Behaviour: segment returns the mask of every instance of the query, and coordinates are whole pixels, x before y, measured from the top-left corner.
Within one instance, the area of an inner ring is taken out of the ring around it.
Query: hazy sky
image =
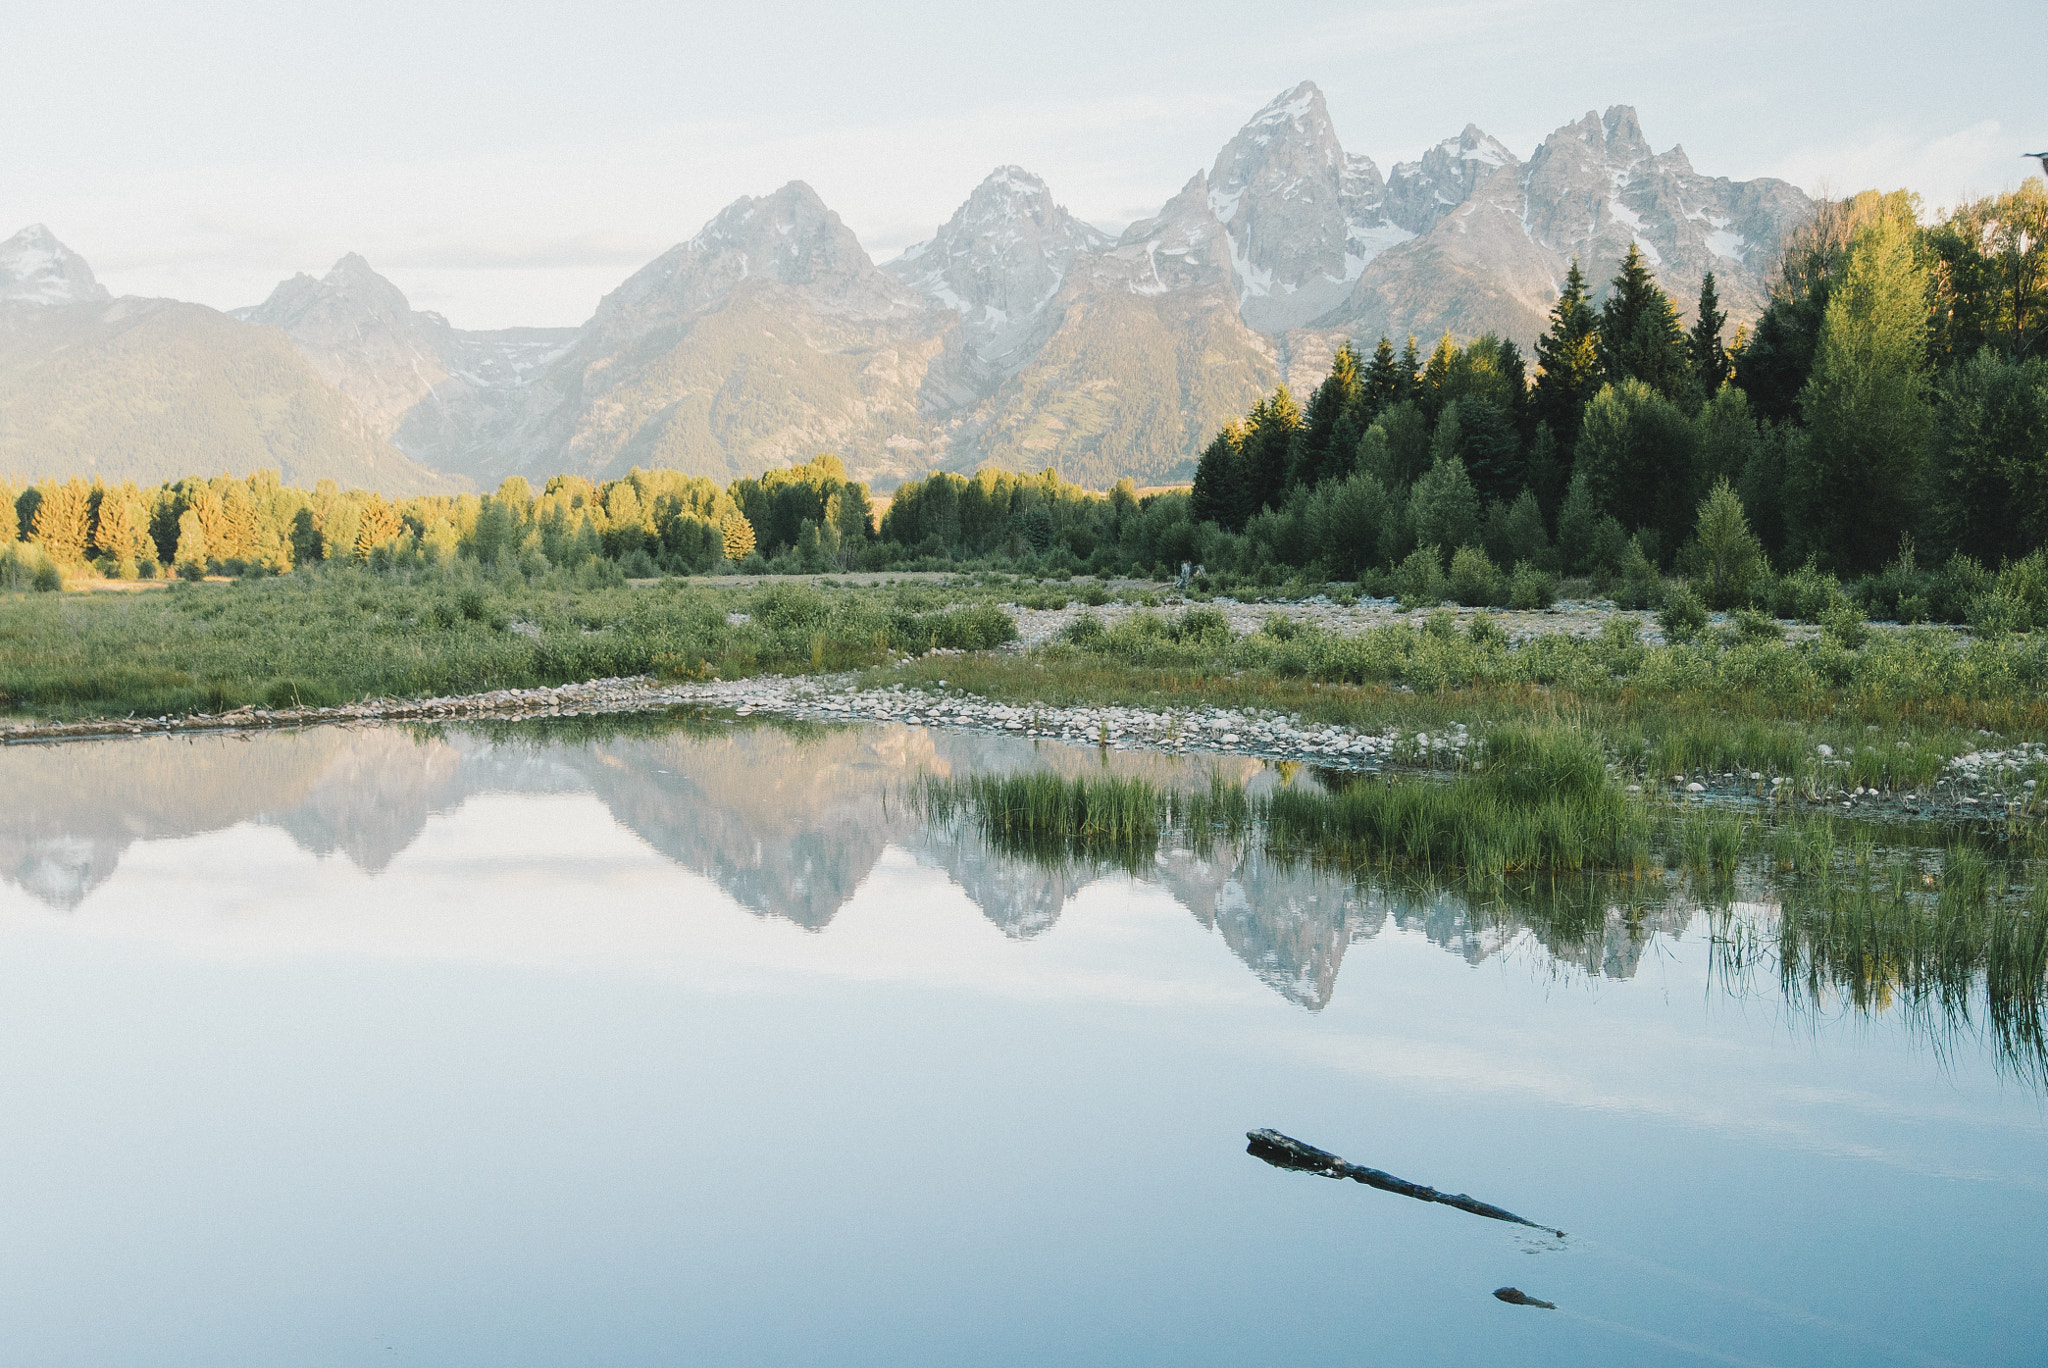
[[[816,187],[880,261],[931,232],[992,166],[1013,161],[1042,174],[1069,209],[1112,230],[1156,210],[1266,99],[1306,77],[1325,90],[1342,142],[1387,168],[1473,121],[1525,157],[1549,131],[1589,110],[1629,102],[1658,150],[1681,142],[1700,171],[1739,178],[1779,174],[1810,190],[1908,186],[1935,204],[2016,186],[2048,139],[2039,10],[2013,0],[1938,5],[1479,0],[1469,3],[1174,3],[846,4],[394,3],[147,4],[0,0],[0,237],[38,220],[83,254],[115,293],[166,294],[226,308],[257,301],[294,270],[322,274],[342,252],[360,251],[422,306],[467,327],[581,323],[601,294],[733,200],[801,177]]]

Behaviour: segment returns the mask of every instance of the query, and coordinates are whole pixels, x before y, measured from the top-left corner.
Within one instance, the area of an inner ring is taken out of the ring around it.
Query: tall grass
[[[1995,860],[1976,844],[1954,843],[1934,859],[1881,848],[1868,830],[1850,831],[1823,820],[1785,824],[1765,845],[1769,884],[1780,905],[1771,941],[1758,940],[1754,927],[1725,910],[1716,915],[1723,967],[1747,974],[1764,955],[1775,961],[1781,990],[1789,1000],[1821,1011],[1839,1002],[1867,1015],[1898,1009],[1914,1014],[1942,1038],[1967,1027],[1981,1008],[1988,1020],[2001,1062],[2038,1084],[2048,1084],[2048,863]]]
[[[938,647],[983,650],[1015,638],[1011,617],[985,598],[954,601],[916,589],[820,591],[790,584],[749,591],[711,591],[672,581],[648,591],[557,575],[537,582],[460,565],[403,578],[338,568],[224,585],[186,585],[136,594],[0,596],[0,708],[58,715],[217,711],[242,705],[326,705],[369,696],[413,697],[644,674],[692,678],[855,668]]]
[[[1488,734],[1482,768],[1448,782],[1360,782],[1334,794],[1291,789],[1274,794],[1263,807],[1269,842],[1278,849],[1373,866],[1418,866],[1430,872],[1489,877],[1601,869],[1633,872],[1646,868],[1650,854],[1650,821],[1645,807],[1631,800],[1607,772],[1597,741],[1568,729],[1507,726]]]

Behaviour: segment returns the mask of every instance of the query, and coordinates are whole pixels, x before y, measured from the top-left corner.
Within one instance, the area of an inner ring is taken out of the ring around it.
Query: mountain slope
[[[270,467],[289,481],[309,486],[320,478],[399,494],[446,487],[445,479],[411,462],[371,433],[353,405],[319,377],[280,332],[252,327],[201,305],[125,297],[108,303],[0,306],[0,469],[37,478],[82,475],[150,482]]]

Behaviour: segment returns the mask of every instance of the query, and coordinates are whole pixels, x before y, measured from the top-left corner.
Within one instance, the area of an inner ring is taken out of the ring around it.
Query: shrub
[[[56,592],[62,589],[62,576],[56,564],[40,545],[33,543],[13,543],[0,548],[0,590],[47,592]]]
[[[1408,610],[1440,603],[1447,593],[1440,550],[1434,545],[1420,547],[1406,558],[1395,572],[1395,591],[1403,609]]]
[[[1192,608],[1187,610],[1168,629],[1169,638],[1179,644],[1228,645],[1233,636],[1227,619],[1220,611],[1206,608]]]
[[[1862,645],[1868,635],[1868,629],[1862,611],[1846,595],[1838,595],[1821,616],[1821,624],[1825,637],[1849,651],[1853,651]]]
[[[1675,642],[1689,642],[1697,638],[1705,629],[1708,619],[1707,610],[1689,585],[1680,584],[1666,593],[1664,607],[1658,612],[1658,620],[1668,640]]]
[[[1502,575],[1491,559],[1480,549],[1470,546],[1460,548],[1452,557],[1449,578],[1451,596],[1465,606],[1481,607],[1495,604],[1501,600]]]
[[[1764,613],[1748,608],[1741,608],[1731,615],[1730,623],[1736,640],[1742,642],[1775,642],[1783,640],[1784,632],[1778,621]]]
[[[1091,612],[1083,612],[1066,625],[1060,633],[1060,638],[1071,644],[1085,648],[1099,647],[1107,638],[1108,632],[1099,616]]]
[[[1804,622],[1817,622],[1841,593],[1840,586],[1833,576],[1821,573],[1810,559],[1802,568],[1778,579],[1769,589],[1766,595],[1770,611],[1775,617]]]
[[[1539,610],[1548,608],[1556,602],[1556,584],[1552,575],[1527,561],[1517,563],[1509,584],[1509,606],[1519,610]]]

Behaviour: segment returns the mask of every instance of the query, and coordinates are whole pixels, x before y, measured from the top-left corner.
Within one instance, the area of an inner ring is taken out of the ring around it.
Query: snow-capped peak
[[[993,361],[1032,334],[1077,254],[1108,250],[1111,239],[1058,206],[1044,180],[1019,166],[1003,165],[990,172],[931,239],[912,246],[882,269],[938,304],[960,313],[975,349]]]
[[[112,297],[96,280],[84,259],[63,245],[46,226],[39,223],[25,228],[0,245],[0,301],[52,305],[106,300]]]

